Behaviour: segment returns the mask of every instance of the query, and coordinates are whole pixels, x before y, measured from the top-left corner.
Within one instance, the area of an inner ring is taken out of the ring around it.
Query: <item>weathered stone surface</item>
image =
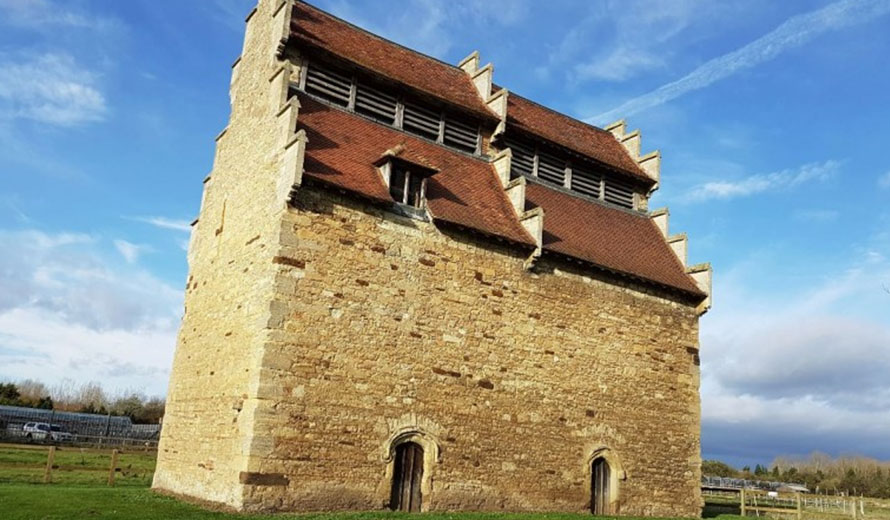
[[[318,187],[302,186],[291,208],[275,206],[283,152],[277,116],[281,101],[269,81],[276,69],[279,1],[262,0],[248,23],[247,39],[232,85],[233,108],[229,128],[220,139],[191,249],[185,312],[176,350],[154,488],[247,510],[301,510],[381,509],[389,503],[393,469],[393,446],[402,441],[418,442],[424,449],[423,509],[430,510],[586,511],[590,505],[590,465],[595,456],[606,456],[614,473],[614,509],[624,515],[698,516],[700,503],[698,315],[694,306],[644,288],[542,257],[531,271],[524,268],[527,252],[404,217]]]

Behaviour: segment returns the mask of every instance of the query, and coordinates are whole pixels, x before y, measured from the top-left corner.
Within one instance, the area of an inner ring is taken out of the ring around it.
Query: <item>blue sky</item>
[[[644,151],[662,150],[662,186],[650,206],[671,208],[671,231],[689,233],[691,263],[710,261],[715,269],[714,308],[702,321],[703,455],[736,462],[769,462],[773,456],[821,450],[833,454],[857,452],[890,460],[890,292],[890,201],[890,66],[890,1],[708,2],[693,0],[650,1],[414,0],[366,1],[318,0],[316,5],[389,38],[455,64],[474,49],[495,66],[495,81],[512,91],[598,125],[622,117],[642,132]],[[110,388],[164,394],[181,310],[188,224],[197,214],[202,180],[211,168],[215,135],[227,124],[229,67],[240,51],[244,19],[251,0],[206,0],[193,2],[0,0],[0,379],[98,380]]]

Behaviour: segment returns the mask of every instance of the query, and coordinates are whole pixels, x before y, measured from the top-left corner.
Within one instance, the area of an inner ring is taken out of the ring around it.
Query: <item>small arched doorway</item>
[[[611,507],[611,496],[610,492],[611,474],[611,469],[606,459],[602,457],[598,457],[592,461],[591,470],[591,510],[594,515],[608,515],[612,514]]]
[[[420,445],[414,442],[405,442],[396,446],[395,455],[390,506],[393,511],[416,512],[421,511],[422,496],[421,485],[423,477],[424,457],[424,450]]]

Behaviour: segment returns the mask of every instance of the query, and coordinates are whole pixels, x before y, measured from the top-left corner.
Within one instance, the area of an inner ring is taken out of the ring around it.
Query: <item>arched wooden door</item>
[[[593,460],[591,469],[592,473],[591,484],[591,510],[594,515],[608,515],[612,514],[610,503],[610,476],[611,471],[607,461],[601,457]]]
[[[405,442],[396,447],[390,507],[395,511],[420,512],[422,503],[421,486],[423,474],[424,451],[420,445],[413,442]]]

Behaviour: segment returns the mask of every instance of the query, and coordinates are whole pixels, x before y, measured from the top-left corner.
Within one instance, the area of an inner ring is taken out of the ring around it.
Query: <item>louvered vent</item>
[[[565,161],[543,152],[539,152],[538,161],[538,170],[537,174],[539,178],[561,185],[564,185],[565,175]]]
[[[342,106],[348,106],[349,102],[352,83],[351,77],[347,75],[328,68],[319,68],[317,65],[313,64],[308,67],[305,86],[306,91]]]
[[[633,208],[634,191],[632,185],[626,182],[613,178],[607,178],[605,184],[604,201],[612,203],[627,208]]]
[[[601,175],[589,171],[577,169],[573,169],[571,181],[571,189],[585,195],[595,198],[599,198],[601,191],[601,183],[602,179]]]
[[[509,139],[504,142],[512,151],[511,170],[511,180],[522,176],[532,176],[534,168],[534,149],[524,144]]]
[[[372,118],[380,122],[388,124],[394,124],[396,116],[397,104],[397,98],[389,94],[362,84],[357,84],[355,104],[355,111]]]
[[[403,128],[407,131],[435,140],[437,139],[439,134],[440,114],[431,110],[409,103],[405,103],[404,110]]]
[[[446,118],[444,132],[444,144],[472,153],[476,152],[479,132],[478,126]]]

